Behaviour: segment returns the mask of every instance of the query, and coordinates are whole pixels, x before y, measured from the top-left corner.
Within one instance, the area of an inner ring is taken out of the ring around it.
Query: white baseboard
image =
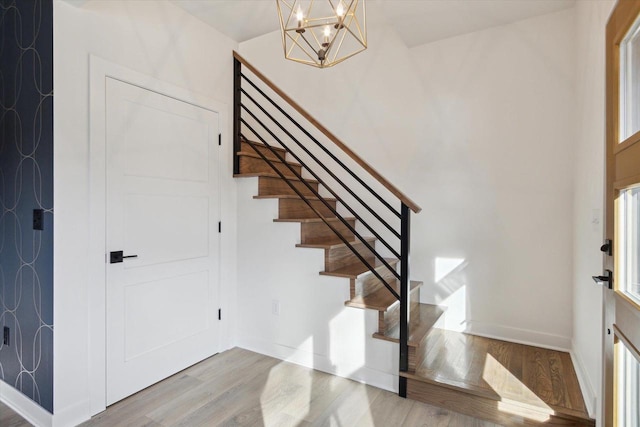
[[[597,419],[598,413],[598,398],[590,378],[586,373],[583,361],[579,354],[571,350],[570,352],[571,358],[578,380],[589,416],[592,418]]]
[[[0,380],[0,400],[30,423],[38,427],[53,427],[53,415],[16,389],[4,382]]]
[[[90,419],[91,417],[90,406],[90,402],[87,398],[87,400],[80,402],[61,410],[57,411],[53,418],[53,427],[69,427],[76,426]]]
[[[396,393],[398,392],[398,376],[388,372],[384,372],[364,366],[350,373],[340,372],[335,369],[335,366],[328,357],[316,354],[303,350],[272,343],[249,340],[243,340],[238,343],[238,347],[288,362],[352,380]],[[395,368],[391,365],[390,369]]]
[[[543,333],[535,331],[475,321],[468,321],[466,332],[475,335],[533,346],[566,352],[570,352],[571,348],[571,338],[556,335]]]

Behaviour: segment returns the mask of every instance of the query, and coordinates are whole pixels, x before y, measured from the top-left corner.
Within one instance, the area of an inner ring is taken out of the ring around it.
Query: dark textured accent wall
[[[5,345],[0,332],[0,379],[29,397],[49,412],[53,412],[53,13],[52,0],[0,0],[0,293],[0,328],[9,327],[11,336],[9,345]],[[44,230],[33,231],[33,209],[44,209]]]

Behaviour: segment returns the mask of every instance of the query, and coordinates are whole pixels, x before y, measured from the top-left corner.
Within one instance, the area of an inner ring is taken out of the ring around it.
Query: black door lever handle
[[[604,276],[592,276],[592,278],[596,283],[597,284],[603,284],[604,286],[605,282],[610,290],[613,286],[613,274],[611,270],[606,270],[606,275]]]
[[[124,259],[129,258],[136,258],[139,256],[137,255],[123,255],[123,251],[112,251],[114,252],[110,252],[110,262],[111,264],[116,263],[122,263]]]

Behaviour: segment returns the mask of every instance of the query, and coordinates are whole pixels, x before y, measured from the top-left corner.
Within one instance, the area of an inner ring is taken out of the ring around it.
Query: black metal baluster
[[[234,58],[234,91],[233,95],[234,99],[233,112],[234,116],[233,121],[233,174],[240,174],[240,168],[238,152],[241,152],[241,124],[240,120],[241,116],[241,90],[242,72],[241,63],[238,59]]]
[[[407,372],[409,367],[408,358],[409,360],[408,347],[409,331],[410,309],[409,282],[409,263],[410,241],[410,212],[408,207],[402,202],[401,211],[401,258],[400,262],[401,266],[400,293],[400,357],[399,366],[401,372]],[[399,395],[406,398],[407,389],[406,378],[400,375],[399,388]]]

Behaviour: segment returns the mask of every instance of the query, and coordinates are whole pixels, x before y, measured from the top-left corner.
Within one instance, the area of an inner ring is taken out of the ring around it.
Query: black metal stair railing
[[[299,112],[304,111],[238,54],[234,52],[234,174],[241,173],[239,155],[243,141],[260,142],[276,159],[266,156],[255,144],[248,144],[262,161],[268,164],[272,169],[313,212],[325,224],[400,303],[400,371],[406,372],[408,368],[409,310],[409,261],[410,239],[410,211],[419,212],[420,208],[397,191],[391,193],[400,200],[400,211],[396,210],[383,196],[370,187],[360,175],[346,165],[279,104],[243,72],[243,63],[255,77],[272,90],[280,100]],[[308,182],[296,168],[286,161],[286,155],[274,147],[274,142],[288,154],[322,186],[342,206],[395,257],[400,261],[400,272],[376,250],[362,234]],[[336,171],[342,171],[355,180],[368,197],[372,196],[394,217],[400,219],[400,231],[396,230],[376,210],[363,200],[356,190],[339,178]],[[295,129],[306,139],[328,156],[332,163],[328,165],[322,161],[301,141],[302,137],[293,135]],[[381,266],[386,268],[400,284],[399,293],[378,270]],[[350,242],[334,225],[338,220],[356,239]],[[371,215],[383,229],[379,230],[363,218],[360,209]],[[373,263],[353,246],[361,243],[373,257]],[[406,378],[400,375],[399,394],[406,398]],[[320,202],[334,217],[326,217],[311,201]],[[338,185],[339,191],[325,180],[315,168],[320,169]],[[381,235],[386,233],[398,239],[399,250]],[[344,192],[357,202],[357,208],[345,200]],[[284,118],[285,124],[279,120],[268,109],[274,109]],[[307,125],[321,129],[317,122],[307,119]],[[297,150],[302,151],[314,165],[302,159]],[[308,196],[293,181],[300,183],[312,196]],[[364,172],[379,180],[372,172],[361,166]],[[248,84],[254,95],[243,87],[243,83]],[[285,168],[289,174],[277,167],[276,163]]]

